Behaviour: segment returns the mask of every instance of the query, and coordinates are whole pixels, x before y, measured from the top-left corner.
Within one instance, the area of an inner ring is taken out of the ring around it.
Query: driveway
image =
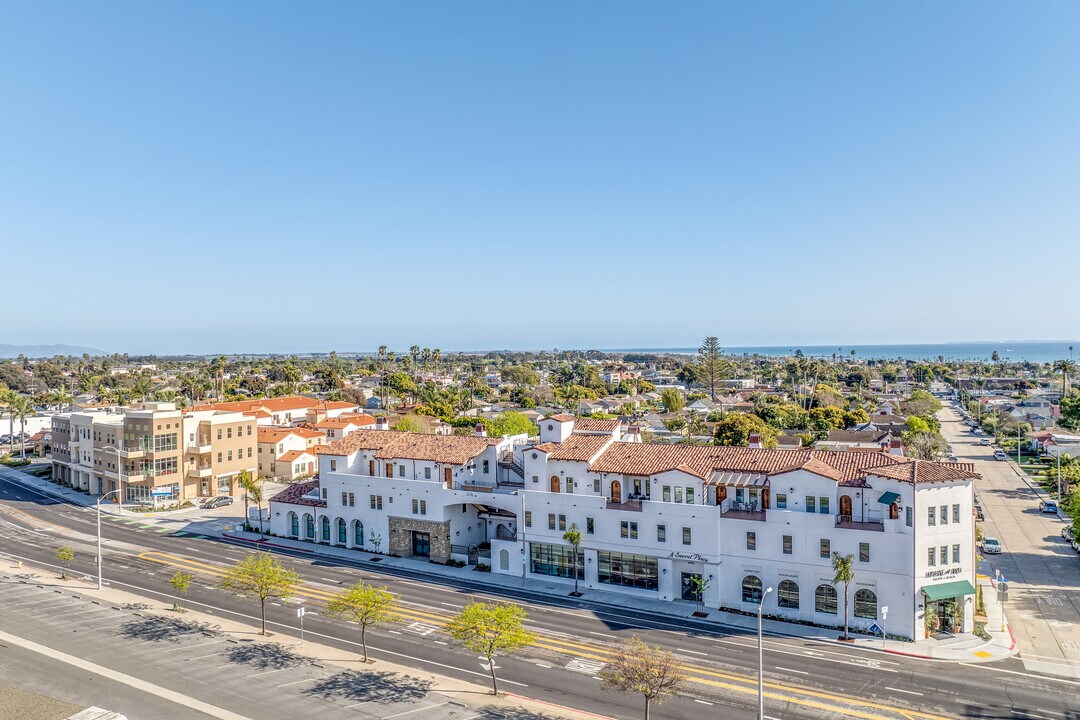
[[[981,570],[991,575],[999,570],[1008,581],[1009,589],[1005,608],[1010,627],[1018,644],[1025,667],[1033,671],[1080,678],[1080,557],[1059,534],[1066,523],[1057,516],[1039,513],[1038,494],[1022,477],[1014,462],[993,460],[993,447],[978,445],[979,438],[962,424],[959,414],[950,408],[941,412],[942,431],[961,461],[974,461],[981,476],[975,485],[985,512],[984,534],[999,538],[1003,547],[1003,554],[985,557]]]

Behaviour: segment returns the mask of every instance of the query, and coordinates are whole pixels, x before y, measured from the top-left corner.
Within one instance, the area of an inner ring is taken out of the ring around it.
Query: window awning
[[[878,502],[885,505],[891,505],[900,498],[900,494],[893,492],[885,492],[879,497]]]
[[[957,580],[924,587],[923,591],[929,601],[934,601],[962,596],[971,595],[975,593],[975,589],[968,580]]]

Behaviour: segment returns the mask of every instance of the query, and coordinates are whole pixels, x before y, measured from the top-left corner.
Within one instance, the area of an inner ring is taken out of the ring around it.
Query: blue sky
[[[725,344],[924,342],[1000,338],[1059,339],[1075,335],[1080,296],[1070,282],[1080,260],[1080,3],[827,3],[442,2],[8,3],[0,5],[0,225],[9,311],[0,326],[5,343],[77,343],[120,352],[298,352],[426,345],[445,349],[688,346],[713,333]]]

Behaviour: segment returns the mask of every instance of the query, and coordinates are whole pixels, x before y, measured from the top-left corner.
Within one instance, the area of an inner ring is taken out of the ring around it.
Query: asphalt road
[[[1059,534],[1066,523],[1055,515],[1040,513],[1039,496],[1018,474],[1014,461],[997,461],[993,459],[994,446],[981,446],[978,437],[961,423],[959,415],[950,409],[942,412],[942,431],[961,460],[974,460],[981,477],[975,484],[987,518],[983,524],[984,534],[1000,539],[1003,549],[1002,554],[985,556],[984,565],[989,574],[999,569],[1009,581],[1006,614],[1021,651],[1021,657],[1027,669],[1080,679],[1080,557]]]
[[[542,642],[519,656],[499,659],[505,690],[609,717],[628,718],[640,716],[639,699],[601,691],[595,676],[615,641],[633,634],[673,651],[684,661],[693,681],[685,695],[662,705],[662,717],[696,720],[710,714],[727,718],[755,717],[757,656],[756,637],[641,616],[625,610],[596,608],[587,603],[519,593],[492,594],[481,583],[435,583],[407,572],[388,572],[370,561],[350,564],[288,552],[280,555],[308,580],[299,599],[315,611],[326,594],[359,579],[386,585],[401,597],[408,621],[394,629],[377,631],[371,641],[374,656],[481,683],[486,677],[476,658],[448,643],[440,625],[473,597],[494,597],[523,603]],[[1030,673],[1016,660],[986,666],[935,663],[829,644],[782,637],[765,638],[766,715],[775,718],[856,717],[869,718],[1080,718],[1080,683]],[[197,574],[187,601],[201,604],[207,611],[253,618],[257,608],[216,588],[213,578],[227,565],[245,556],[250,550],[218,540],[164,534],[111,521],[105,525],[107,580],[142,591],[172,595],[166,579],[179,567]],[[55,548],[64,542],[75,545],[78,555],[72,569],[93,576],[93,511],[56,502],[0,479],[0,550],[41,563],[55,563]],[[354,645],[358,634],[350,627],[309,612],[305,630],[320,634],[328,644]],[[296,632],[295,609],[285,603],[269,608],[268,618],[276,632]]]

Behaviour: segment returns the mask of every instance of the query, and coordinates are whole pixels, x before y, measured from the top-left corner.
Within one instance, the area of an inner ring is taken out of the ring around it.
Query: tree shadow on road
[[[122,636],[127,638],[155,642],[179,642],[185,637],[196,635],[214,636],[218,634],[218,628],[210,623],[183,620],[174,618],[152,616],[150,617],[136,617],[124,623],[119,629]]]
[[[319,697],[328,700],[338,699],[359,702],[389,703],[415,701],[425,698],[432,687],[429,681],[389,672],[372,672],[362,673],[351,671],[344,671],[319,681],[304,690],[305,694]]]
[[[310,658],[297,654],[287,647],[274,643],[253,643],[249,642],[232,646],[227,652],[227,656],[231,662],[245,664],[257,669],[283,669],[295,667],[311,662]]]
[[[477,714],[474,717],[478,720],[554,720],[555,716],[535,712],[521,708],[506,708],[484,707],[475,709]]]

